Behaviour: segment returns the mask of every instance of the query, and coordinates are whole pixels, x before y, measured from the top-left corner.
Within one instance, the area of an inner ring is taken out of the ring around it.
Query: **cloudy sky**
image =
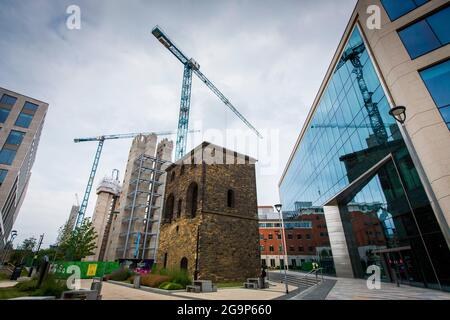
[[[270,148],[270,154],[238,149],[259,159],[257,179],[259,205],[271,205],[278,202],[278,181],[357,0],[235,1],[220,1],[84,0],[0,0],[0,86],[48,102],[49,108],[28,192],[15,226],[19,233],[18,242],[28,237],[45,233],[44,246],[53,243],[59,226],[66,221],[77,192],[82,199],[97,143],[73,144],[73,138],[106,134],[176,130],[177,125],[183,67],[151,34],[151,28],[159,24],[183,51],[200,63],[202,72],[216,85],[264,136],[260,144]],[[225,134],[226,129],[245,130],[244,126],[210,90],[194,76],[191,104],[190,127],[203,130],[191,138],[190,147],[204,140],[215,140],[211,132]],[[116,168],[123,173],[131,140],[106,141],[95,183]],[[74,4],[81,8],[81,30],[70,30],[66,27],[67,7]],[[91,216],[96,196],[92,193],[87,215]],[[222,144],[231,148],[233,143],[225,140]]]

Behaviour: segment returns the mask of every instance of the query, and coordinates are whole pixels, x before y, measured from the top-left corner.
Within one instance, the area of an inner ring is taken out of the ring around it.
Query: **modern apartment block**
[[[166,178],[165,169],[171,160],[173,142],[165,139],[157,143],[157,134],[146,135],[140,135],[133,140],[128,159],[122,190],[119,199],[119,214],[113,216],[109,239],[105,255],[105,261],[124,260],[143,261],[153,261],[156,257],[162,202]]]
[[[47,103],[13,92],[0,87],[0,248],[4,246],[8,238],[17,217],[25,196],[40,137],[48,107]]]
[[[279,184],[280,198],[286,211],[295,211],[297,202],[308,202],[323,208],[329,235],[335,268],[338,276],[364,278],[368,276],[367,266],[375,265],[380,268],[382,280],[445,290],[450,290],[450,150],[450,2],[442,0],[359,0],[357,4],[295,145]],[[388,113],[396,106],[404,106],[406,110],[404,127]],[[381,15],[381,26],[374,25],[374,13],[378,7]]]

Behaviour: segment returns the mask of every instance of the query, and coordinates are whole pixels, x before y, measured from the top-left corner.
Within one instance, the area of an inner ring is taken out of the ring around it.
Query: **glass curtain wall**
[[[314,113],[307,129],[293,156],[292,160],[280,185],[280,195],[284,211],[296,212],[296,203],[308,202],[313,206],[322,206],[390,153],[395,161],[383,166],[361,190],[341,204],[341,213],[355,276],[365,278],[367,265],[376,264],[381,267],[385,281],[401,280],[411,284],[445,289],[450,283],[449,269],[450,253],[424,190],[395,121],[388,113],[390,109],[387,99],[363,41],[359,29],[355,28]]]

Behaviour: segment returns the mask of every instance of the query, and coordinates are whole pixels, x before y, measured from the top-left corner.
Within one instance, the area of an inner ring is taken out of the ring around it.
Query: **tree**
[[[71,235],[72,231],[71,225],[69,223],[69,219],[64,225],[59,228],[58,236],[56,241],[56,245],[59,246],[64,242],[65,242],[70,235]]]
[[[23,263],[25,258],[32,256],[34,250],[37,244],[37,240],[35,237],[31,237],[24,240],[23,241],[16,249],[12,251],[9,258],[9,262],[15,265],[17,265]]]
[[[67,261],[79,261],[87,256],[93,255],[96,248],[96,242],[97,234],[93,226],[92,222],[88,219],[84,219],[81,224],[74,229],[71,233],[65,235],[61,240],[59,247],[64,256]]]
[[[36,246],[37,243],[37,239],[35,237],[31,237],[26,239],[25,239],[19,247],[19,249],[24,251],[27,252],[32,252]]]

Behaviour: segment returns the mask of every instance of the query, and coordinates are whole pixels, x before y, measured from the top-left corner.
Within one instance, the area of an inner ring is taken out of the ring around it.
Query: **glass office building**
[[[450,291],[450,250],[417,169],[411,157],[398,124],[389,114],[391,103],[373,57],[369,49],[360,24],[354,23],[349,30],[345,45],[337,55],[333,71],[328,76],[303,129],[280,182],[279,189],[284,211],[296,211],[295,202],[312,202],[312,206],[323,206],[328,227],[337,276],[364,278],[368,276],[368,266],[375,265],[380,268],[382,280]],[[443,76],[441,72],[427,68],[419,73],[429,90],[443,83],[432,83],[433,75]],[[441,97],[450,91],[450,85],[446,93],[437,89],[434,98],[440,100],[437,105],[444,119],[450,102]],[[397,20],[398,14],[391,13]]]

